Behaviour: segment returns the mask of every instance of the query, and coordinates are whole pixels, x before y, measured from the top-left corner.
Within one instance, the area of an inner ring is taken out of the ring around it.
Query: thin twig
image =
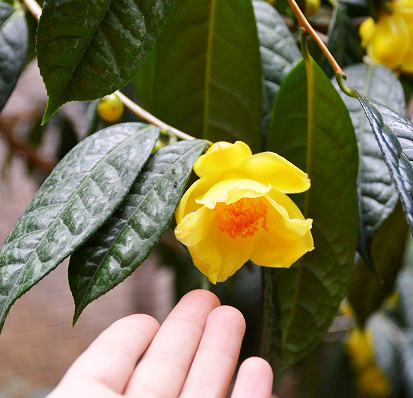
[[[122,103],[136,115],[142,119],[152,124],[157,126],[161,129],[169,132],[173,134],[179,138],[183,140],[190,140],[195,138],[163,122],[135,103],[130,99],[122,93],[120,91],[116,91],[117,96],[118,96]],[[38,3],[34,0],[23,0],[25,5],[34,16],[39,20],[42,10]]]
[[[41,15],[42,11],[42,10],[39,4],[34,0],[23,0],[24,2],[24,3],[29,10],[35,17],[38,21]]]
[[[118,96],[122,103],[136,115],[150,123],[158,127],[162,130],[167,131],[175,135],[179,138],[183,140],[191,140],[195,138],[163,122],[154,116],[144,109],[139,106],[126,96],[118,90],[114,93]]]
[[[318,36],[316,32],[309,23],[297,4],[295,0],[287,0],[300,25],[315,41],[322,51],[333,68],[336,74],[344,77],[345,79],[345,74],[335,59],[319,36]]]

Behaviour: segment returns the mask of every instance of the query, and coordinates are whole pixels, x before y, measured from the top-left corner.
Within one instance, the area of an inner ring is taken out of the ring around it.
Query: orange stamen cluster
[[[268,231],[266,224],[267,208],[264,202],[260,199],[243,198],[229,205],[220,202],[216,204],[215,208],[219,229],[223,232],[228,233],[231,238],[253,236],[260,227],[267,231]]]

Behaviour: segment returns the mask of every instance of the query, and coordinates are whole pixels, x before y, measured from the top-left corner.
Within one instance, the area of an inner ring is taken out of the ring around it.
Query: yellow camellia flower
[[[362,39],[362,43],[367,49],[367,54],[374,62],[382,64],[392,69],[401,67],[410,45],[410,41],[408,28],[403,18],[398,14],[382,14],[376,25],[370,17],[361,25],[359,31]]]
[[[213,283],[224,281],[238,270],[249,258],[258,265],[272,267],[288,267],[307,252],[313,250],[314,245],[311,233],[312,220],[304,218],[300,210],[286,194],[303,192],[310,188],[310,181],[305,173],[282,157],[272,152],[266,152],[253,155],[250,149],[245,143],[239,141],[234,144],[223,142],[216,143],[202,156],[195,162],[194,171],[201,178],[191,186],[182,198],[176,213],[177,226],[175,232],[177,239],[187,246],[196,266]]]
[[[368,56],[375,62],[382,64],[392,69],[399,69],[403,71],[413,73],[413,0],[396,0],[392,5],[392,14],[382,13],[376,24],[371,17],[367,19],[361,24],[359,31],[362,41],[362,45],[366,47]]]
[[[388,381],[386,377],[382,371],[376,365],[371,365],[360,372],[357,377],[356,382],[357,389],[368,396],[374,398],[387,398],[390,393],[390,386]]]
[[[404,59],[402,63],[402,70],[406,72],[413,73],[413,0],[399,0],[394,4],[395,13],[398,13],[404,20],[408,28],[409,38],[409,46],[406,54]]]
[[[347,338],[346,344],[346,348],[350,358],[351,363],[355,369],[362,369],[374,364],[373,339],[371,331],[367,330],[363,330],[358,328],[353,328],[350,332]]]

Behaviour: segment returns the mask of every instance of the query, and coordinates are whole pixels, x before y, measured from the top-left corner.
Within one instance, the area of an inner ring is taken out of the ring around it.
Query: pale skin
[[[241,313],[233,307],[222,306],[214,294],[204,290],[195,290],[184,296],[161,325],[152,317],[140,314],[128,316],[116,322],[106,329],[74,363],[55,390],[50,394],[48,398],[112,398],[121,397],[160,398],[217,398],[226,397],[235,371],[245,330],[245,321]],[[271,367],[264,359],[253,357],[243,362],[239,370],[231,398],[271,398],[273,378]]]

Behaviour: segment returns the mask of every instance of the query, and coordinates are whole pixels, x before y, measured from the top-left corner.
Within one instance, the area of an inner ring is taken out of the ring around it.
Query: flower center
[[[229,205],[220,202],[216,204],[215,209],[219,228],[222,232],[226,232],[232,238],[253,236],[260,227],[267,231],[268,231],[266,224],[267,208],[261,199],[242,198],[236,202]]]

